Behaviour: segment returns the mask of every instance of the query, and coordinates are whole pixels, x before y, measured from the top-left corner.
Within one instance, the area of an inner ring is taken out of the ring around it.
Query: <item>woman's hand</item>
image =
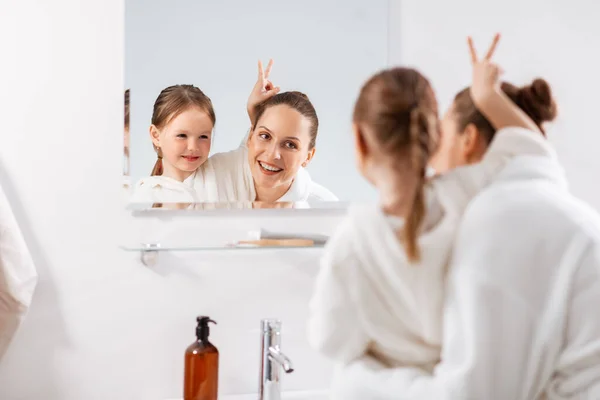
[[[470,93],[474,104],[479,111],[489,120],[493,127],[497,130],[508,127],[519,127],[534,131],[540,132],[540,129],[530,117],[521,109],[502,91],[501,87],[500,76],[503,72],[501,68],[496,64],[492,63],[491,59],[495,51],[500,38],[500,34],[496,34],[490,47],[487,52],[486,56],[481,60],[478,59],[471,37],[468,38],[468,42],[471,56],[472,68],[472,84],[470,89]]]
[[[500,76],[502,72],[501,68],[496,64],[490,61],[495,51],[500,38],[500,34],[496,34],[491,45],[483,59],[479,60],[478,59],[472,38],[468,36],[468,43],[471,57],[472,67],[472,82],[470,92],[474,104],[478,107],[486,102],[492,96],[500,91]]]
[[[247,106],[247,110],[252,126],[255,124],[255,118],[254,111],[256,106],[277,94],[280,90],[280,86],[274,86],[272,82],[268,79],[273,65],[273,61],[271,58],[265,71],[263,71],[263,66],[260,60],[258,62],[258,77],[256,82],[248,99]]]

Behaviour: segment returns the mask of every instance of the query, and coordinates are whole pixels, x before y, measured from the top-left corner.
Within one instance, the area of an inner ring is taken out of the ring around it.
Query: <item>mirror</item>
[[[243,208],[317,208],[375,199],[375,192],[359,174],[355,165],[351,118],[354,104],[361,86],[372,74],[387,66],[388,46],[388,0],[345,0],[308,0],[300,2],[265,0],[198,1],[194,0],[125,0],[125,98],[124,185],[131,193],[130,201],[160,208],[169,203],[208,203],[233,203]],[[281,91],[268,101],[247,109],[248,100],[257,82],[269,91],[276,85]],[[225,208],[229,206],[200,206],[199,209]],[[256,114],[256,121],[252,124],[249,114]],[[281,207],[267,206],[276,201]],[[262,76],[258,66],[260,60],[262,64]]]

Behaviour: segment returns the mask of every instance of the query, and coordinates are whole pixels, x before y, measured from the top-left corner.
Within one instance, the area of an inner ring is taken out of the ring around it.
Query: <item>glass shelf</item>
[[[288,246],[248,245],[244,244],[236,245],[210,246],[161,246],[140,244],[139,246],[123,245],[119,246],[123,251],[134,252],[138,251],[147,252],[176,251],[223,251],[246,250],[274,250],[307,249],[317,249],[325,247],[321,244],[317,244],[309,246]]]
[[[158,255],[162,252],[187,252],[224,251],[228,252],[235,251],[247,251],[268,250],[275,251],[284,250],[288,251],[293,250],[300,250],[305,251],[311,249],[323,249],[324,243],[316,243],[312,245],[271,245],[242,243],[206,246],[182,245],[178,246],[174,245],[166,245],[147,243],[137,245],[124,245],[118,246],[123,250],[129,252],[140,252],[140,260],[143,265],[150,267],[156,265],[158,261]]]

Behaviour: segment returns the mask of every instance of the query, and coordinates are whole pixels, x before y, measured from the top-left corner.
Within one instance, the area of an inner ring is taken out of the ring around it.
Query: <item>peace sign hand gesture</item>
[[[265,71],[263,68],[262,61],[258,60],[258,77],[249,97],[247,104],[247,110],[252,124],[254,124],[254,111],[256,106],[277,94],[280,90],[280,86],[274,86],[272,82],[268,79],[273,65],[273,61],[271,58]]]
[[[476,53],[472,38],[468,36],[468,42],[473,70],[472,73],[472,84],[470,90],[471,96],[476,106],[478,106],[500,89],[500,82],[499,78],[503,71],[499,66],[490,61],[495,51],[500,38],[500,34],[496,34],[491,45],[483,59],[479,60]]]
[[[496,34],[492,43],[485,57],[481,60],[478,59],[472,40],[469,36],[468,41],[470,51],[473,70],[472,75],[472,84],[470,90],[471,97],[476,107],[489,121],[496,130],[508,127],[518,127],[540,132],[540,128],[536,125],[534,121],[501,90],[500,76],[503,72],[501,68],[490,61],[495,51],[500,38],[500,34]]]

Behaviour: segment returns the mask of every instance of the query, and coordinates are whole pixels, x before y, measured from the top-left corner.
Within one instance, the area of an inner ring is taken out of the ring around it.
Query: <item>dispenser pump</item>
[[[197,319],[196,335],[198,340],[203,342],[207,342],[210,332],[209,325],[207,324],[212,323],[216,324],[216,322],[206,316],[198,316]]]

